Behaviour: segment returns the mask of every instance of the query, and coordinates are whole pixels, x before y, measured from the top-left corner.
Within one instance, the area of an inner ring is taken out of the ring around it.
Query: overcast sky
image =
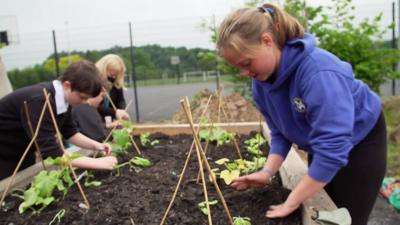
[[[10,38],[16,40],[15,44],[1,49],[0,53],[8,69],[29,65],[42,62],[52,51],[51,29],[56,29],[57,39],[59,49],[67,51],[74,50],[102,49],[117,45],[125,46],[129,45],[129,32],[127,28],[128,21],[133,21],[135,46],[154,43],[169,46],[203,47],[212,48],[212,44],[209,40],[210,33],[206,30],[201,28],[201,23],[205,21],[209,23],[214,14],[218,24],[224,16],[233,9],[244,5],[245,0],[103,0],[0,0],[0,30],[12,29],[17,35]],[[357,10],[357,17],[371,17],[376,15],[380,12],[385,12],[384,23],[388,24],[391,18],[391,0],[353,0]],[[306,0],[307,4],[314,5],[328,5],[331,0]]]

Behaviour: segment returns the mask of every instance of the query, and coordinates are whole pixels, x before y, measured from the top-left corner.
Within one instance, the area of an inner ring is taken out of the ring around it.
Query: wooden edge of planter
[[[292,147],[289,153],[279,171],[282,179],[283,186],[291,190],[297,185],[307,172],[307,167],[305,163],[301,159],[297,152]],[[317,210],[327,210],[329,211],[337,209],[335,204],[326,192],[325,190],[321,190],[319,193],[310,199],[306,200],[302,205],[302,225],[318,225],[310,216],[314,215],[313,208]],[[263,133],[265,138],[269,141],[271,140],[270,131],[266,124],[263,124]]]
[[[189,124],[146,124],[142,125],[135,125],[135,128],[132,134],[136,135],[148,132],[153,133],[159,132],[171,136],[181,134],[193,134]],[[241,134],[247,134],[260,128],[260,122],[236,122],[234,123],[215,123],[214,125],[222,128],[230,132],[237,132]],[[200,124],[193,124],[197,128]],[[206,126],[209,124],[202,124],[202,126]]]
[[[19,188],[23,188],[29,184],[30,184],[34,176],[44,169],[41,162],[39,162],[17,173],[15,177],[14,182],[8,192],[8,194],[15,190]],[[78,148],[80,147],[74,146],[67,149],[67,151],[71,153],[76,153],[87,156],[94,152],[90,150],[79,149],[81,148]],[[0,181],[0,196],[2,195],[9,183],[11,179],[11,176]],[[54,165],[47,165],[46,163],[46,167],[49,171],[54,169],[58,167]]]

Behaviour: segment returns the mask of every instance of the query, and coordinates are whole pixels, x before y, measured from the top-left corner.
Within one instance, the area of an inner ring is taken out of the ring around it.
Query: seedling
[[[252,225],[251,223],[251,219],[248,217],[233,217],[233,221],[234,225]]]
[[[62,218],[64,217],[65,213],[65,209],[61,209],[54,217],[52,220],[53,221],[50,221],[49,225],[51,225],[56,222],[58,224],[60,223]]]
[[[258,170],[263,167],[266,161],[266,157],[255,157],[254,156],[253,161],[238,159],[233,162],[230,162],[230,160],[226,158],[224,158],[220,159],[215,162],[217,165],[224,165],[226,169],[221,171],[220,173],[216,172],[220,169],[216,168],[212,170],[212,175],[215,176],[219,175],[220,178],[224,180],[224,181],[228,186],[235,179],[239,177],[241,173],[243,173],[247,174]]]
[[[130,138],[130,133],[128,130],[124,129],[119,129],[121,130],[114,130],[113,134],[111,135],[113,136],[112,151],[113,155],[119,156],[120,155],[126,154],[127,150],[132,144]]]
[[[208,212],[209,213],[207,208],[206,203],[205,201],[198,203],[198,207],[204,215],[208,216]],[[213,201],[209,201],[209,204],[210,206],[218,204],[218,200],[211,200]]]
[[[80,157],[80,154],[73,154],[69,156],[58,157],[54,159],[50,157],[45,160],[46,163],[55,165],[59,165],[63,166],[60,170],[42,171],[37,175],[34,178],[30,188],[23,192],[23,196],[19,196],[24,200],[19,207],[19,211],[22,215],[27,209],[31,209],[35,212],[40,212],[54,201],[53,193],[55,189],[63,192],[63,196],[65,196],[68,190],[74,183],[70,175],[70,169],[67,165],[67,161],[73,159]],[[36,210],[37,206],[40,209]]]
[[[263,166],[265,162],[260,162],[261,157],[263,154],[260,148],[266,141],[261,135],[260,133],[257,133],[255,137],[245,141],[245,142],[247,145],[247,151],[251,154],[255,156],[255,159],[252,160],[256,162],[255,167],[256,171],[258,169],[260,165]]]
[[[225,165],[225,166],[227,169],[221,171],[219,175],[221,179],[225,180],[224,181],[227,185],[231,184],[232,181],[240,176],[240,169],[239,169],[237,164],[235,163],[229,163],[229,159],[225,158],[223,158],[221,159],[216,161],[216,164],[221,165]]]
[[[147,145],[153,146],[157,144],[159,144],[159,140],[155,140],[151,141],[149,137],[150,137],[150,133],[148,132],[141,134],[140,137],[140,141],[143,147],[144,146],[149,146]]]
[[[95,186],[96,187],[100,186],[102,183],[103,182],[93,180],[94,176],[92,173],[85,171],[87,172],[84,184],[85,187]]]
[[[204,129],[200,130],[199,135],[200,139],[203,140],[214,142],[216,141],[218,146],[226,143],[230,143],[234,136],[234,133],[230,133],[223,129],[219,127],[213,127],[210,132],[209,129]]]
[[[260,149],[260,146],[267,142],[266,141],[263,137],[262,137],[260,133],[257,133],[255,137],[247,140],[246,139],[245,144],[247,144],[247,151],[251,154],[257,157],[258,157],[264,154],[262,152]]]
[[[120,168],[121,168],[128,165],[131,167],[129,168],[135,170],[135,172],[139,172],[143,169],[141,168],[147,168],[151,166],[151,162],[147,159],[139,157],[135,157],[130,160],[124,163],[118,165],[113,168],[116,170],[117,170],[117,172],[116,176],[119,176],[120,174]]]

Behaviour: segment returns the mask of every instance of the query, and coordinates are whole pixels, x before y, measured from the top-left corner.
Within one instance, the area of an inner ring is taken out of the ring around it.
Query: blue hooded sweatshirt
[[[349,153],[354,146],[364,139],[374,126],[381,112],[380,98],[370,90],[368,86],[355,78],[350,64],[342,61],[332,54],[315,46],[315,38],[307,33],[303,39],[289,39],[283,48],[279,65],[276,71],[276,78],[273,82],[253,80],[253,97],[258,108],[264,116],[271,131],[271,147],[270,154],[278,154],[285,158],[289,151],[292,143],[298,144],[299,148],[307,151],[313,155],[313,159],[308,171],[308,175],[317,181],[330,182],[339,169],[347,164]]]

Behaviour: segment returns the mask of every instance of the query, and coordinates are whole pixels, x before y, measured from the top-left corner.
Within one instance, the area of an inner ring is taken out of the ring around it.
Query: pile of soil
[[[6,205],[0,212],[0,224],[8,225],[25,224],[48,224],[61,209],[65,209],[65,215],[59,224],[114,224],[131,225],[133,220],[136,225],[158,225],[170,201],[192,141],[191,136],[181,135],[170,137],[162,135],[152,136],[161,142],[156,146],[142,149],[143,157],[151,160],[152,166],[137,173],[126,168],[122,169],[119,176],[109,172],[94,172],[96,179],[102,181],[102,186],[84,188],[91,207],[87,212],[77,206],[83,201],[75,184],[62,201],[53,204],[39,214],[26,213],[21,216],[18,212],[18,206],[22,201],[15,197],[6,197]],[[280,224],[291,225],[301,225],[301,214],[299,209],[285,219],[267,219],[264,215],[270,205],[283,202],[289,194],[289,190],[283,189],[278,175],[270,185],[264,188],[240,192],[235,191],[223,183],[219,183],[231,212],[232,216],[250,217],[253,225],[276,225]],[[165,224],[174,225],[193,225],[208,224],[206,216],[201,213],[197,206],[198,203],[204,201],[202,186],[195,182],[198,170],[197,158],[194,154],[187,170],[179,192]],[[233,143],[218,147],[211,143],[208,156],[212,168],[216,167],[214,161],[223,157],[233,159],[237,158]],[[220,201],[217,206],[210,206],[214,225],[225,225],[229,224]],[[207,186],[210,200],[218,199],[216,192],[208,180]],[[129,154],[121,159],[126,161],[135,155],[132,149]],[[244,141],[246,137],[242,137],[238,141],[244,150]],[[242,151],[243,157],[250,159],[249,155]],[[262,149],[267,154],[267,144]]]
[[[226,117],[221,108],[219,122],[257,122],[263,118],[253,104],[237,93],[235,93],[230,95],[222,97],[222,105],[228,117]],[[209,121],[218,122],[218,98],[209,91],[208,90],[204,90],[195,95],[191,101],[191,106],[193,117],[195,123],[199,122],[200,117],[206,106],[210,95],[213,95],[211,101],[205,114],[205,117],[209,119]],[[179,110],[172,118],[173,122],[178,123],[187,123],[186,116],[183,109],[179,108]]]

